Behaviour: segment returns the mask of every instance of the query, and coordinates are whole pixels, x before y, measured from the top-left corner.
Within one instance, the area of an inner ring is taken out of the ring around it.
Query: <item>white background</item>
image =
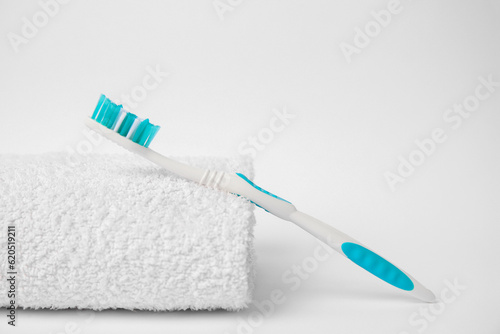
[[[211,1],[72,1],[67,4],[16,51],[9,40],[9,32],[22,36],[23,16],[30,21],[42,8],[37,1],[0,1],[0,153],[34,153],[74,149],[84,140],[82,119],[91,113],[101,92],[116,100],[142,83],[148,68],[157,66],[170,75],[132,111],[163,127],[151,147],[167,155],[237,155],[240,144],[264,131],[273,117],[273,109],[285,109],[296,117],[255,157],[256,183],[294,203],[299,209],[331,224],[373,248],[409,272],[439,295],[446,290],[446,280],[465,286],[455,300],[434,311],[362,271],[335,253],[294,290],[281,277],[286,270],[312,256],[318,241],[294,226],[258,210],[255,246],[258,255],[256,301],[268,299],[273,288],[283,290],[286,300],[251,331],[258,333],[294,332],[337,333],[462,333],[500,333],[498,306],[500,296],[499,237],[500,87],[455,130],[442,119],[446,110],[474,93],[480,75],[500,81],[500,1],[401,0],[400,11],[349,63],[341,50],[340,43],[353,44],[356,27],[363,29],[373,18],[370,13],[387,8],[389,1],[279,1],[245,0],[219,17]],[[5,315],[1,316],[0,333],[105,333],[110,332],[179,333],[235,333],[256,307],[240,312],[150,312],[110,311],[80,314],[74,310],[59,311],[41,310],[19,311],[17,329],[8,328]],[[392,192],[383,173],[397,170],[400,155],[406,158],[418,148],[414,142],[428,137],[437,126],[446,130],[447,139]],[[116,150],[111,144],[103,144],[94,151]],[[431,315],[428,320],[417,314],[427,310]]]

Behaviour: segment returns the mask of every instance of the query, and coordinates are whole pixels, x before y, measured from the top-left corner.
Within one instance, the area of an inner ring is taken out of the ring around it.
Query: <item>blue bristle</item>
[[[123,136],[126,136],[128,133],[133,123],[137,117],[137,116],[131,113],[128,113],[122,123],[119,129],[118,128],[118,133]]]
[[[91,118],[95,120],[106,98],[102,93],[98,101],[97,105]]]
[[[144,145],[146,148],[149,147],[149,146],[151,142],[154,138],[155,136],[158,132],[160,128],[160,126],[153,126],[153,127],[149,136],[147,140]]]
[[[113,108],[109,111],[109,116],[107,116],[107,122],[104,124],[106,127],[111,129],[112,125],[114,124],[119,113],[120,107],[115,104],[113,104]]]
[[[144,146],[145,144],[145,143],[149,137],[154,126],[150,123],[148,123],[143,132],[141,135],[141,136],[137,143],[140,145]]]
[[[146,119],[140,123],[131,139],[132,139],[133,142],[138,143],[140,143],[139,142],[144,131],[149,123],[149,119]]]
[[[117,105],[107,98],[105,95],[101,94],[96,107],[92,115],[92,119],[110,129],[115,128],[122,110],[126,113],[126,114],[116,132],[122,136],[126,137],[135,121],[138,117],[131,113],[125,111],[121,105]],[[147,148],[161,127],[149,122],[148,118],[139,124],[130,139],[134,142]]]
[[[112,116],[115,108],[116,108],[116,105],[114,103],[110,102],[110,104],[108,108],[106,110],[101,122],[100,123],[105,126],[107,127],[109,120]]]
[[[102,123],[103,118],[107,110],[110,106],[111,105],[111,101],[108,101],[110,100],[106,98],[95,120],[99,123]]]

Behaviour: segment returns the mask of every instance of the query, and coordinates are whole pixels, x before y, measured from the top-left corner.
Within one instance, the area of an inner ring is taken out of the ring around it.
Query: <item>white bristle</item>
[[[128,112],[123,109],[120,109],[120,111],[116,121],[112,128],[114,132],[118,131],[119,128],[122,123]]]
[[[126,137],[126,138],[130,139],[132,137],[140,123],[144,120],[138,117],[134,120],[134,121]]]

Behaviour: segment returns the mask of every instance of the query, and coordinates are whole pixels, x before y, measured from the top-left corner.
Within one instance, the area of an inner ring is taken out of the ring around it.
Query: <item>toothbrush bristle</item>
[[[149,122],[149,119],[141,119],[134,114],[127,111],[121,105],[117,105],[110,100],[105,95],[101,95],[91,118],[102,125],[114,131],[124,137],[128,138],[134,142],[147,148],[161,127]]]

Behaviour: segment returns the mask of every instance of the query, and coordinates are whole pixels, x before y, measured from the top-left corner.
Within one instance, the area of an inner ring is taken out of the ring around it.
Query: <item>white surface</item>
[[[281,276],[294,265],[313,255],[317,241],[296,227],[262,212],[257,212],[256,243],[258,257],[256,301],[267,299],[273,289],[282,289],[286,300],[253,332],[262,333],[310,331],[313,325],[316,333],[416,333],[423,328],[423,333],[499,333],[500,321],[496,310],[500,296],[498,259],[500,162],[499,144],[500,90],[484,101],[477,110],[455,130],[442,119],[446,110],[475,92],[479,76],[493,75],[500,82],[499,1],[401,1],[403,10],[348,64],[338,45],[343,42],[352,43],[355,29],[372,21],[371,11],[387,8],[388,1],[339,2],[244,1],[220,21],[210,1],[120,2],[75,1],[69,3],[16,54],[5,37],[0,43],[0,152],[38,152],[74,148],[83,140],[81,120],[92,112],[101,91],[114,98],[129,92],[148,75],[147,66],[171,73],[132,111],[163,127],[151,147],[166,155],[234,155],[250,136],[270,134],[262,129],[274,122],[273,108],[286,109],[295,116],[256,157],[256,184],[294,203],[298,209],[334,225],[382,254],[439,294],[445,289],[445,280],[457,280],[467,288],[439,314],[424,322],[418,312],[426,312],[426,305],[413,301],[334,254],[322,263],[294,292]],[[88,324],[74,311],[20,311],[18,328],[11,330],[1,323],[1,331],[55,333],[70,332],[73,320],[83,333],[134,332],[236,333],[239,322],[250,314],[251,310],[241,313],[211,312],[158,313],[114,311],[98,312]],[[406,157],[417,148],[413,141],[428,138],[437,126],[446,130],[447,140],[392,193],[383,173],[397,169],[399,155]],[[20,33],[23,15],[30,17],[40,9],[36,1],[1,3],[0,33]],[[408,319],[417,311],[414,326]],[[106,143],[97,150],[111,150]]]

